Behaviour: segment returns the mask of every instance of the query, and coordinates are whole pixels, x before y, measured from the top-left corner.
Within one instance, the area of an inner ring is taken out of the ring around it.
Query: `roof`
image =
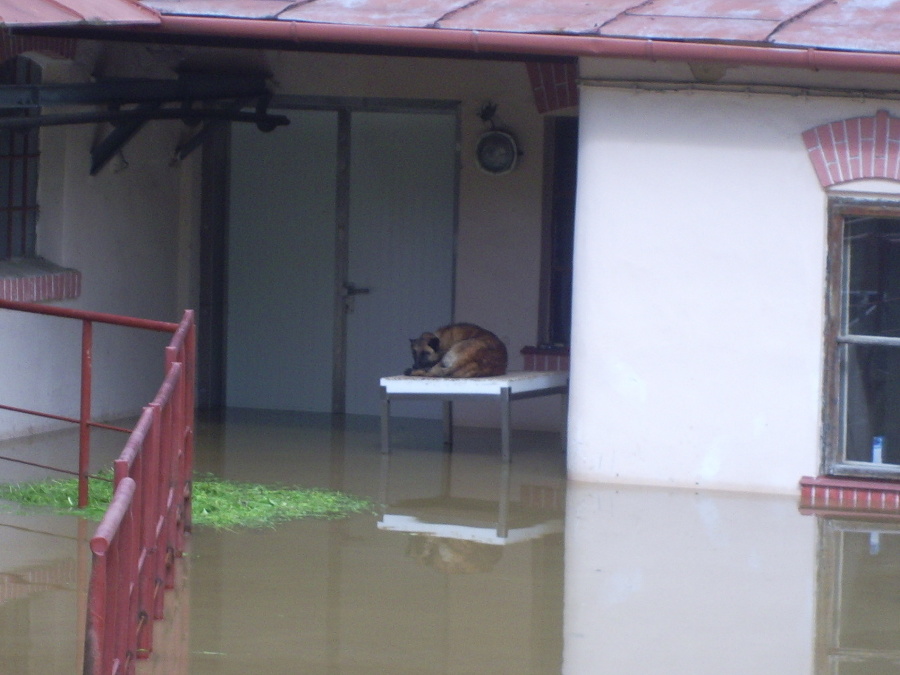
[[[900,0],[648,0],[219,0],[142,0],[143,5],[167,16],[188,16],[331,24],[361,27],[382,27],[608,37],[875,52],[900,53]]]
[[[144,7],[134,0],[0,0],[0,24],[13,27],[56,26],[77,24],[156,25],[161,22],[157,13]]]
[[[0,0],[0,21],[29,31],[69,23],[69,36],[97,36],[124,23],[124,30],[149,32],[190,41],[201,38],[243,38],[305,48],[421,50],[555,57],[593,56],[862,71],[900,73],[900,0],[27,0]]]

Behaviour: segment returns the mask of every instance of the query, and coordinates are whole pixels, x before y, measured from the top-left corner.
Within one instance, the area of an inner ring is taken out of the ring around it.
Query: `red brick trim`
[[[576,68],[575,63],[565,62],[527,62],[527,70],[533,91],[536,107],[540,114],[577,106],[579,101]]]
[[[79,298],[81,291],[81,273],[77,270],[58,267],[45,261],[1,261],[0,266],[0,299],[25,302],[39,302]]]
[[[892,117],[884,109],[873,116],[853,118],[824,124],[805,131],[802,136],[820,184],[824,187],[859,179],[883,179],[900,181],[900,118]]]
[[[801,494],[800,505],[802,509],[826,510],[830,512],[874,512],[900,516],[900,482],[871,479],[836,478],[821,476],[819,477],[803,477],[800,482]]]
[[[524,363],[524,370],[529,371],[569,371],[569,350],[566,348],[543,348],[526,346],[519,352],[523,355]]]

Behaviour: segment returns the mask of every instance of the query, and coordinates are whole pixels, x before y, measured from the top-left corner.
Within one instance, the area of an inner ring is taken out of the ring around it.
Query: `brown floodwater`
[[[372,511],[337,520],[297,520],[271,529],[222,531],[196,527],[175,590],[167,594],[167,620],[158,624],[153,657],[140,663],[139,674],[526,674],[756,674],[877,675],[900,672],[900,526],[889,520],[801,515],[795,497],[568,483],[558,434],[514,432],[512,464],[505,467],[499,459],[499,431],[458,429],[453,454],[444,453],[438,423],[396,419],[391,455],[380,454],[377,419],[234,410],[223,418],[198,422],[197,469],[232,479],[338,489],[373,501]],[[86,541],[94,525],[71,517],[0,511],[0,675],[78,673],[86,571]],[[56,434],[50,441],[29,443],[29,456],[51,457],[67,444]],[[34,470],[0,461],[0,478],[29,478]],[[115,455],[116,440],[97,444],[97,464]],[[0,455],[26,451],[7,442]]]

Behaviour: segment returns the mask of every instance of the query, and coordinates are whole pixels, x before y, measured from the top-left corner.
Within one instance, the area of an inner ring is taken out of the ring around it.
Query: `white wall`
[[[799,478],[818,469],[821,402],[826,196],[816,180],[800,133],[821,123],[898,107],[882,100],[691,91],[646,91],[587,85],[582,88],[580,154],[576,234],[572,388],[569,422],[569,470],[574,479],[795,492]]]
[[[195,297],[188,274],[195,244],[184,223],[190,219],[195,197],[183,191],[196,173],[199,155],[177,164],[171,159],[184,127],[180,122],[152,122],[146,125],[97,176],[89,176],[91,146],[111,131],[109,125],[77,125],[42,128],[37,253],[62,266],[75,268],[82,273],[82,296],[64,305],[96,311],[176,322]],[[77,417],[79,405],[79,375],[80,323],[4,312],[0,324],[0,338],[5,356],[0,362],[0,403]],[[133,414],[151,399],[161,383],[164,369],[163,348],[170,336],[97,325],[94,337],[94,417],[108,419]],[[43,57],[44,82],[87,82],[98,59],[91,53],[83,64]],[[0,437],[11,437],[56,426],[38,418],[11,413],[0,416]],[[138,59],[123,61],[116,75],[153,76]]]

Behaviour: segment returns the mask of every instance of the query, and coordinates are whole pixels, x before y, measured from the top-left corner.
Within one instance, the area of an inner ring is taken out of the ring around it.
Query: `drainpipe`
[[[271,20],[163,15],[160,24],[143,30],[179,35],[227,37],[288,42],[299,45],[314,43],[345,44],[458,51],[479,54],[502,54],[587,57],[625,58],[658,61],[704,62],[808,69],[890,73],[900,73],[900,54],[843,51],[803,48],[681,42],[661,40],[577,35],[543,34],[447,29],[368,26],[316,23],[286,20]]]

